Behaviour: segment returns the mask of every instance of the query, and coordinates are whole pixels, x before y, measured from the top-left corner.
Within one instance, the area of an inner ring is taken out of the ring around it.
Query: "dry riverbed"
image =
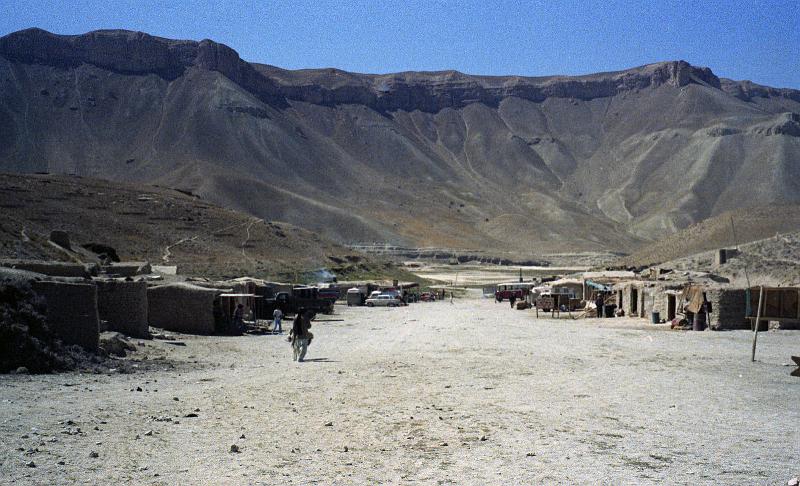
[[[177,365],[127,374],[72,374],[0,377],[0,482],[11,484],[379,484],[532,484],[549,483],[634,484],[676,483],[709,484],[781,484],[800,473],[800,379],[790,377],[789,356],[800,354],[800,332],[771,332],[760,335],[757,363],[749,363],[751,334],[744,332],[694,333],[659,330],[630,319],[598,320],[534,319],[532,311],[515,311],[489,300],[468,299],[391,309],[337,308],[337,315],[319,317],[334,321],[314,323],[315,338],[306,363],[292,363],[289,344],[281,336],[208,337],[179,336],[186,347],[148,340],[134,356],[166,356]]]

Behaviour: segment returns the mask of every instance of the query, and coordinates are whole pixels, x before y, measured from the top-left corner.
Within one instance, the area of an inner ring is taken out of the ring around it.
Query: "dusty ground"
[[[279,336],[183,337],[185,348],[150,341],[137,354],[164,354],[185,363],[174,370],[105,375],[0,376],[0,482],[11,484],[115,483],[176,484],[533,484],[548,483],[635,484],[783,484],[800,471],[800,409],[797,405],[800,379],[790,377],[789,356],[800,353],[800,332],[784,331],[761,334],[757,364],[749,363],[749,332],[693,333],[650,329],[640,320],[546,320],[487,300],[467,299],[390,309],[339,308],[336,322],[317,323],[308,363],[291,363],[289,345]],[[228,452],[235,443],[241,453]]]

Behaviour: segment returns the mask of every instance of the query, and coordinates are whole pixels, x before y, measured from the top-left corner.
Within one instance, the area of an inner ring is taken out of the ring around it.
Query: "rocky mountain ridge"
[[[380,242],[402,245],[524,252],[633,251],[644,243],[722,212],[748,207],[800,203],[800,92],[717,78],[711,70],[675,60],[621,71],[580,76],[473,76],[453,71],[358,74],[333,69],[287,70],[243,61],[233,49],[212,41],[170,40],[130,31],[98,31],[69,37],[31,29],[0,37],[0,171],[65,173],[163,185],[199,194],[211,201],[267,219],[288,221],[345,243]]]
[[[516,97],[537,102],[553,97],[587,100],[613,96],[623,92],[668,84],[677,88],[695,82],[724,90],[744,100],[780,96],[800,102],[800,91],[766,87],[747,81],[740,82],[718,78],[709,68],[692,66],[685,61],[661,62],[623,71],[577,76],[526,77],[522,76],[476,76],[453,71],[425,72],[408,72],[378,75],[349,73],[335,69],[289,71],[271,66],[244,62],[232,48],[208,39],[197,41],[165,39],[140,32],[117,30],[100,30],[81,35],[58,35],[34,28],[13,33],[0,38],[0,54],[8,59],[25,63],[36,63],[67,68],[85,63],[122,74],[155,74],[169,80],[182,76],[190,67],[219,72],[231,80],[279,105],[287,99],[320,104],[364,104],[380,111],[403,110],[437,111],[447,107],[456,108],[477,102],[496,107],[503,98]]]

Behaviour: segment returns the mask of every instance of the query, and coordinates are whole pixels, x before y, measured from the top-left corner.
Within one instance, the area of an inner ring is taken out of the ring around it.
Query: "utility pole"
[[[760,285],[759,297],[753,336],[752,349],[751,358],[751,362],[755,362],[755,357],[757,341],[762,308],[762,302],[764,294],[764,287]]]

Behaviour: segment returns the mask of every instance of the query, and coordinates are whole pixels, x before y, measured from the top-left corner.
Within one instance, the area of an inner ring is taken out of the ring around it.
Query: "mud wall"
[[[99,321],[97,299],[97,287],[92,283],[73,283],[53,281],[36,281],[32,283],[33,290],[45,300],[47,323],[52,332],[58,336],[64,344],[77,344],[90,351],[96,351],[98,347],[99,333]]]
[[[99,317],[102,321],[106,321],[106,330],[115,331],[132,337],[143,338],[149,338],[147,285],[144,281],[136,282],[107,280],[96,280],[98,295],[98,309]]]

